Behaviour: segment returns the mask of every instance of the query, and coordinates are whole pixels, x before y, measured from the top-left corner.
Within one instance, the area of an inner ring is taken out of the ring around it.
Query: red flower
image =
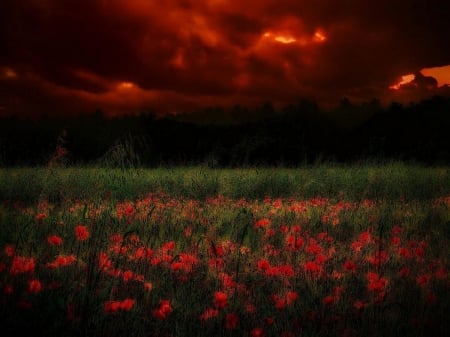
[[[220,273],[219,276],[219,278],[222,282],[223,287],[226,288],[231,288],[236,286],[236,283],[231,276],[226,273]]]
[[[106,301],[104,305],[104,312],[109,313],[117,312],[120,308],[121,303],[118,301]]]
[[[9,245],[7,245],[4,250],[6,255],[9,257],[13,257],[15,254],[15,246],[11,244]]]
[[[34,279],[29,281],[28,291],[31,293],[38,293],[42,290],[42,286],[40,281],[38,279]]]
[[[399,272],[399,276],[403,278],[405,278],[409,276],[410,272],[410,268],[408,267],[403,267]]]
[[[320,254],[322,251],[322,247],[318,244],[314,238],[310,238],[309,242],[305,249],[305,252],[309,254],[314,254],[312,255]]]
[[[391,243],[394,245],[399,245],[401,241],[400,237],[394,236],[393,238],[392,236]]]
[[[161,300],[159,304],[159,308],[155,309],[152,313],[155,318],[162,320],[166,319],[168,315],[172,312],[172,308],[169,300]]]
[[[38,221],[39,221],[43,220],[47,218],[47,214],[42,212],[43,213],[40,213],[35,216],[35,220]]]
[[[286,302],[285,299],[281,298],[280,297],[276,295],[272,295],[271,298],[271,299],[274,303],[276,309],[278,310],[282,310],[286,306]]]
[[[72,264],[76,261],[76,257],[73,255],[65,256],[67,255],[58,255],[54,262],[51,262],[47,264],[47,268],[48,267],[52,269],[55,269],[59,267],[61,267],[68,266]]]
[[[33,258],[29,258],[18,256],[14,256],[10,270],[10,275],[15,275],[23,273],[34,273],[35,269],[35,259]]]
[[[258,327],[257,327],[253,329],[252,329],[250,333],[250,336],[253,337],[264,337],[264,330],[262,328]]]
[[[441,267],[436,271],[435,276],[436,278],[440,279],[444,279],[446,278],[448,273],[447,274],[447,270],[443,267]]]
[[[356,265],[353,261],[349,260],[347,260],[344,264],[344,269],[348,271],[354,272],[356,269]]]
[[[268,260],[266,259],[262,259],[257,262],[257,266],[260,271],[264,271],[269,268],[270,268],[270,264]]]
[[[359,236],[359,240],[360,242],[365,244],[370,242],[372,241],[372,237],[370,232],[368,231],[364,231],[366,232],[362,232]]]
[[[354,308],[358,310],[359,310],[365,307],[365,303],[363,301],[359,300],[358,300],[354,302]]]
[[[262,218],[264,219],[261,219],[255,222],[254,227],[257,228],[262,228],[266,227],[270,225],[270,220],[266,218]]]
[[[392,234],[397,235],[398,235],[402,232],[402,228],[400,226],[396,225],[392,228]]]
[[[150,291],[153,289],[153,284],[150,282],[145,282],[144,285],[144,289],[149,292]]]
[[[86,225],[78,225],[75,229],[75,233],[77,238],[79,241],[83,241],[89,238],[90,235]]]
[[[431,279],[431,275],[429,274],[425,274],[418,276],[416,279],[417,284],[422,287],[423,287],[427,286]]]
[[[290,277],[294,276],[294,271],[292,266],[290,265],[282,265],[278,267],[279,273],[286,277]]]
[[[372,272],[368,272],[367,274],[368,284],[368,289],[369,291],[378,292],[383,292],[389,281],[385,278],[380,277],[377,273]]]
[[[130,311],[134,305],[136,301],[133,299],[128,298],[120,302],[120,309],[126,311]]]
[[[309,262],[305,262],[303,266],[304,270],[307,272],[317,273],[321,271],[321,267],[316,262],[312,261],[307,261]]]
[[[59,246],[61,245],[63,241],[62,238],[56,235],[52,235],[47,238],[49,239],[47,239],[50,245]]]
[[[132,271],[128,270],[123,272],[122,277],[124,282],[128,282],[129,280],[133,279],[134,275],[134,273]]]
[[[296,250],[300,249],[303,245],[304,243],[304,239],[300,236],[292,235],[288,235],[286,238],[286,243],[289,249]]]
[[[125,210],[125,214],[128,216],[132,215],[133,214],[135,210],[133,205],[131,204],[130,204],[126,206]]]
[[[369,256],[365,259],[371,264],[377,266],[384,264],[389,258],[386,252],[387,251],[377,251],[371,256]]]
[[[205,321],[218,316],[219,312],[217,309],[212,308],[208,308],[199,316],[200,320]]]
[[[355,240],[357,241],[352,242],[351,247],[353,251],[357,253],[361,251],[364,246],[364,243],[359,242],[361,241]]]
[[[293,291],[288,291],[286,295],[286,301],[288,305],[290,305],[298,299],[299,297],[298,293]]]
[[[329,306],[335,304],[337,300],[335,296],[330,295],[326,296],[323,300],[323,302],[324,304]]]
[[[399,255],[404,258],[407,259],[411,258],[412,255],[410,250],[408,248],[400,247],[399,250]]]
[[[165,243],[164,243],[162,247],[162,250],[165,251],[165,252],[174,250],[175,246],[175,241],[170,241]]]
[[[268,276],[278,276],[280,271],[278,267],[274,266],[272,266],[268,268],[265,271],[265,275]]]
[[[227,330],[231,330],[236,329],[239,322],[239,318],[237,314],[233,313],[228,313],[226,316],[226,321],[225,326]]]
[[[223,292],[219,291],[216,291],[214,295],[214,306],[219,309],[221,309],[227,306],[227,294]]]

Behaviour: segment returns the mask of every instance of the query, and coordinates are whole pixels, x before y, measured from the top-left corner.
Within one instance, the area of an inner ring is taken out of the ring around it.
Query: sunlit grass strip
[[[213,169],[199,167],[144,169],[69,168],[56,167],[48,168],[22,168],[0,169],[0,199],[20,200],[28,202],[36,202],[42,198],[55,202],[78,199],[90,199],[110,197],[117,199],[130,199],[150,193],[164,192],[174,197],[183,197],[199,199],[221,195],[230,198],[262,199],[267,196],[274,197],[283,197],[310,198],[320,196],[331,198],[343,198],[355,200],[382,198],[386,200],[396,200],[402,197],[408,199],[426,200],[446,195],[450,190],[450,171],[448,167],[425,167],[394,162],[389,164],[373,166],[367,164],[347,166],[322,165],[294,169],[280,168]]]

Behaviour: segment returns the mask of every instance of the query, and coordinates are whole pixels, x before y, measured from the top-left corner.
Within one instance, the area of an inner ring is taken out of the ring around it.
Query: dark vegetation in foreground
[[[209,168],[202,166],[151,169],[139,167],[71,167],[67,165],[67,153],[59,147],[45,167],[0,168],[0,324],[2,336],[24,335],[81,337],[214,336],[281,337],[360,336],[448,336],[449,328],[446,315],[449,311],[450,169],[446,166],[407,165],[398,161],[382,165],[348,165],[326,164],[297,168]]]
[[[278,166],[296,166],[321,162],[345,162],[402,160],[428,164],[448,165],[450,161],[450,99],[439,96],[405,106],[395,102],[385,108],[376,100],[358,105],[344,99],[339,107],[331,111],[324,111],[314,102],[304,100],[277,111],[269,102],[255,110],[237,105],[229,111],[217,106],[195,113],[157,118],[153,113],[143,113],[138,115],[107,118],[99,111],[94,114],[70,118],[43,118],[35,120],[6,117],[0,119],[0,166],[33,166],[45,165],[58,145],[66,150],[66,163],[72,165],[84,165],[137,166],[154,167],[172,165],[206,165],[210,167],[237,167],[261,165]]]

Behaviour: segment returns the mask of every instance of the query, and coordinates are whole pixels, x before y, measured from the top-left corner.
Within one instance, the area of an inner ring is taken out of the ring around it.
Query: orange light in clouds
[[[289,44],[296,43],[303,46],[307,45],[311,43],[321,43],[326,42],[327,38],[325,34],[322,30],[317,30],[312,37],[309,37],[300,35],[300,37],[292,35],[290,32],[280,32],[274,33],[270,32],[266,32],[263,34],[263,38],[269,39],[276,42],[284,44]]]
[[[290,36],[287,36],[279,35],[274,38],[275,41],[285,44],[289,44],[297,41],[296,40],[296,39]]]
[[[12,69],[10,68],[4,68],[3,75],[4,78],[9,79],[13,79],[18,77],[17,73]]]
[[[135,87],[134,83],[130,82],[121,82],[119,85],[119,89],[131,89],[131,88]]]
[[[438,86],[449,85],[450,85],[450,65],[446,65],[448,66],[439,67],[427,68],[421,70],[421,73],[426,76],[431,76],[435,78],[438,82]]]
[[[270,38],[277,42],[285,44],[289,44],[298,41],[293,36],[289,35],[281,35],[283,34],[276,35],[270,32],[267,32],[263,34],[264,39],[265,38]]]
[[[313,40],[316,42],[320,42],[318,43],[326,41],[327,38],[326,37],[322,31],[316,31],[314,35]]]
[[[401,81],[396,84],[390,86],[389,88],[393,90],[397,90],[401,88],[401,86],[410,82],[414,80],[415,76],[413,74],[409,74],[401,77]]]

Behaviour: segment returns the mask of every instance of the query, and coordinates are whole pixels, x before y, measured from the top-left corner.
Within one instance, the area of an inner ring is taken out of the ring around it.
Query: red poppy
[[[120,308],[121,303],[118,301],[106,301],[104,305],[104,312],[106,313],[110,313],[117,312]]]
[[[290,305],[296,301],[299,297],[298,293],[293,291],[288,291],[286,295],[286,302],[289,306]]]
[[[399,276],[403,278],[405,278],[409,276],[410,272],[410,268],[408,267],[403,267],[399,272]]]
[[[172,308],[169,300],[161,300],[159,304],[159,308],[153,310],[152,315],[156,318],[162,320],[166,319],[168,315],[172,312]]]
[[[305,262],[303,266],[304,270],[307,272],[317,273],[321,271],[321,269],[320,265],[313,261],[307,261],[309,262]]]
[[[217,309],[212,308],[208,308],[199,316],[200,320],[205,321],[218,316],[219,312]]]
[[[214,295],[214,306],[219,309],[221,309],[227,306],[227,294],[223,292],[219,291],[216,291]]]
[[[79,241],[83,241],[89,238],[90,235],[86,225],[79,225],[77,227],[76,225],[75,232],[76,236]]]
[[[42,290],[42,286],[40,281],[37,279],[33,279],[29,281],[28,290],[31,293],[38,293]]]
[[[128,298],[120,302],[120,309],[126,311],[130,311],[133,307],[134,306],[136,301],[134,299]]]
[[[24,273],[34,273],[35,269],[35,259],[33,258],[29,258],[18,256],[14,256],[10,270],[10,274],[13,275]]]
[[[237,314],[233,313],[228,313],[226,316],[226,321],[225,326],[227,330],[231,330],[236,329],[239,322],[239,318]]]
[[[47,241],[48,241],[50,245],[56,246],[60,246],[61,245],[63,241],[62,238],[56,235],[52,235],[48,237]]]
[[[259,270],[264,271],[269,268],[270,268],[270,264],[268,260],[266,259],[261,259],[257,262],[257,266]]]
[[[349,260],[345,261],[344,265],[344,269],[348,271],[354,272],[356,269],[356,265],[353,261]]]
[[[268,227],[270,224],[270,220],[266,218],[262,218],[264,219],[261,219],[255,222],[254,227],[257,228],[261,228]]]
[[[419,275],[416,279],[417,284],[422,287],[423,287],[427,286],[431,279],[431,275],[429,274],[422,274],[424,275]]]
[[[11,244],[9,245],[7,245],[4,250],[6,255],[9,257],[13,257],[15,254],[15,246]]]
[[[335,304],[337,300],[335,296],[330,295],[326,296],[323,300],[323,302],[324,304],[329,306]]]
[[[383,292],[389,281],[385,278],[380,277],[377,273],[372,272],[368,272],[367,274],[368,284],[368,289],[369,291],[378,292]]]
[[[134,275],[133,271],[127,270],[123,272],[122,277],[124,282],[128,282],[129,280],[133,279]]]
[[[264,330],[262,328],[258,327],[257,327],[253,329],[252,329],[250,333],[250,336],[253,337],[264,337]]]

